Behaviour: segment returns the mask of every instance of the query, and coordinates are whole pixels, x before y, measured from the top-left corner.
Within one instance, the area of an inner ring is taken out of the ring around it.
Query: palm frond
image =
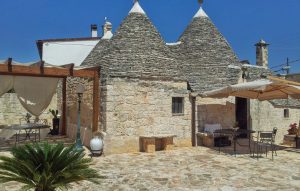
[[[70,188],[70,183],[75,182],[79,182],[83,180],[86,180],[99,185],[101,177],[96,170],[90,168],[91,159],[84,158],[84,154],[83,150],[77,150],[75,146],[65,147],[62,143],[54,144],[44,143],[40,144],[28,144],[24,146],[19,146],[12,148],[11,152],[14,157],[0,157],[0,183],[3,183],[13,181],[17,181],[26,185],[22,187],[22,190],[28,190],[32,188],[43,191],[45,190],[49,191],[53,191],[57,188],[62,189],[66,189]]]

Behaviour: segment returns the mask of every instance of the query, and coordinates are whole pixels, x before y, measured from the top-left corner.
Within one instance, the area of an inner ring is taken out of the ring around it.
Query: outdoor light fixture
[[[81,127],[80,123],[81,123],[80,119],[81,105],[81,103],[84,90],[85,92],[85,87],[81,84],[79,84],[76,89],[76,92],[78,96],[78,113],[77,126],[77,130],[76,147],[78,149],[82,149],[82,144],[80,132]]]

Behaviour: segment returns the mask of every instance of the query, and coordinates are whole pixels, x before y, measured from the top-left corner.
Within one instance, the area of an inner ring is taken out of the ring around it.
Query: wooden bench
[[[177,136],[173,135],[154,135],[152,136],[140,136],[140,148],[141,152],[146,152],[151,153],[156,151],[165,150],[170,150],[174,148],[173,138]]]

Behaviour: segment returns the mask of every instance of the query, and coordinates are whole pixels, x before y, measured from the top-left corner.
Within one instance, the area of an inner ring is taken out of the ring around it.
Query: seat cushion
[[[215,130],[222,129],[221,125],[219,124],[205,124],[204,128],[204,132],[206,132],[212,134],[213,134]]]

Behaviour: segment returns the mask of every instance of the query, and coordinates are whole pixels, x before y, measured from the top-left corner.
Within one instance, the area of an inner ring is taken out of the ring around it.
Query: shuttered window
[[[184,98],[182,97],[173,97],[172,100],[172,113],[175,114],[183,114],[184,112],[184,108],[183,104],[184,102]]]
[[[284,118],[289,118],[290,117],[289,114],[289,109],[284,109]]]

